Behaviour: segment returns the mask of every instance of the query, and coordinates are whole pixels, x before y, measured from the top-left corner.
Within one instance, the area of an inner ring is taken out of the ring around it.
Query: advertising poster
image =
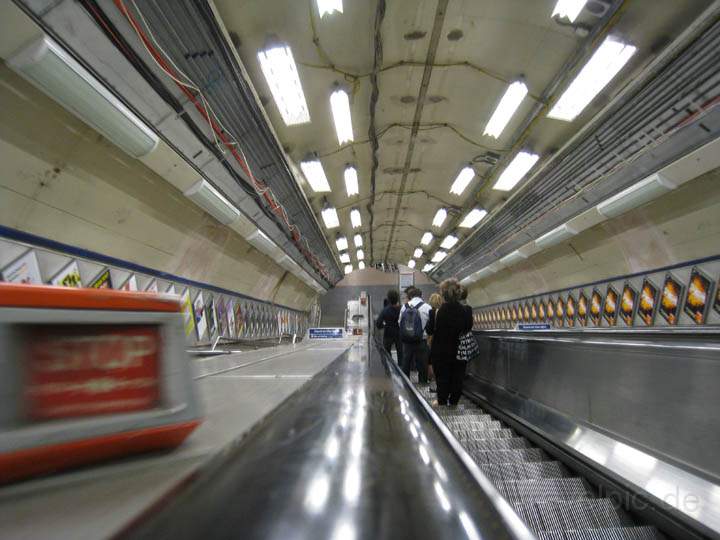
[[[204,308],[204,304],[202,292],[199,292],[193,304],[194,318],[197,335],[198,340],[202,340],[205,335],[207,329],[207,325],[205,313]]]
[[[530,319],[530,311],[529,304],[527,303],[526,302],[523,308],[523,320],[527,323]]]
[[[193,308],[191,300],[190,295],[189,289],[185,289],[181,296],[181,307],[183,315],[185,335],[188,337],[193,333],[195,327],[194,318]]]
[[[215,309],[213,296],[209,295],[204,305],[206,323],[208,326],[208,337],[212,338],[216,330]]]
[[[594,326],[600,326],[602,306],[602,296],[597,290],[593,290],[590,302],[590,319]]]
[[[712,291],[712,281],[708,278],[697,268],[692,269],[688,287],[684,310],[696,324],[705,324],[707,309]]]
[[[681,312],[680,307],[683,291],[683,287],[671,274],[667,274],[664,283],[660,299],[659,312],[670,325],[677,325],[679,317]]]
[[[556,315],[556,327],[563,327],[564,323],[564,319],[565,311],[564,304],[562,296],[558,296],[555,313]]]
[[[238,300],[234,304],[234,316],[236,327],[235,334],[238,338],[241,337],[244,329],[244,315],[241,304]]]
[[[578,298],[577,319],[579,324],[584,327],[587,325],[588,307],[588,302],[587,298],[584,293],[581,291]]]
[[[618,293],[612,286],[608,286],[607,293],[604,308],[604,316],[609,326],[616,326],[618,313]]]
[[[574,327],[575,322],[576,310],[576,306],[574,297],[570,293],[567,298],[566,309],[566,317],[567,323],[569,327]]]
[[[531,320],[533,321],[537,321],[538,317],[538,310],[536,302],[533,301],[533,302],[531,306]]]
[[[226,304],[226,308],[228,328],[228,336],[232,338],[236,337],[235,331],[236,329],[235,319],[234,312],[234,306],[236,302],[233,300],[229,299]]]
[[[714,303],[714,308],[717,313],[720,314],[720,286],[718,286],[716,291]]]
[[[221,296],[220,298],[216,300],[216,311],[217,315],[216,319],[218,335],[224,336],[228,336],[227,329],[227,320],[226,309],[224,300]]]
[[[512,322],[516,322],[518,319],[518,314],[515,305],[512,305],[511,310],[511,318]]]
[[[10,283],[29,284],[41,284],[42,280],[36,255],[34,251],[30,250],[22,255],[3,269],[2,274],[2,280]]]
[[[158,288],[157,281],[153,279],[148,285],[145,290],[147,292],[153,293],[157,293],[159,292]]]
[[[621,317],[627,326],[633,326],[635,311],[637,294],[630,284],[626,283],[623,289],[620,310]]]
[[[173,295],[177,294],[176,291],[174,284],[170,284],[167,289],[166,292],[168,294],[173,294]]]
[[[110,270],[107,268],[102,271],[98,275],[91,283],[90,288],[101,289],[112,289],[112,283]]]
[[[137,291],[138,289],[137,284],[137,280],[135,274],[131,274],[126,281],[122,285],[119,290],[128,291]]]
[[[545,304],[541,299],[539,302],[538,308],[538,312],[539,320],[543,322],[546,318]]]
[[[57,286],[73,287],[78,288],[82,287],[78,264],[75,260],[73,260],[51,280],[50,284]]]
[[[555,313],[554,302],[552,298],[548,298],[546,308],[547,306],[547,317],[549,322],[552,322],[555,316]]]
[[[637,313],[644,324],[649,326],[653,324],[657,306],[659,289],[649,280],[645,279],[642,286]]]

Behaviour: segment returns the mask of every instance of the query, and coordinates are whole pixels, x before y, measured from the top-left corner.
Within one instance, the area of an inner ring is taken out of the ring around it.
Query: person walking
[[[390,355],[393,344],[395,346],[398,365],[402,365],[402,347],[399,330],[400,306],[399,291],[392,289],[388,291],[387,296],[384,300],[384,307],[376,321],[376,329],[383,329],[383,347]]]
[[[431,307],[422,301],[421,292],[418,288],[411,286],[406,289],[407,303],[401,308],[399,318],[400,335],[403,348],[403,361],[400,367],[409,378],[411,369],[414,365],[418,372],[418,380],[420,384],[428,384],[428,363],[429,349],[427,343],[427,334],[425,330],[429,317]]]
[[[457,405],[462,393],[462,386],[467,362],[457,360],[458,343],[461,335],[472,329],[472,312],[461,304],[462,288],[456,279],[447,279],[440,284],[440,292],[444,301],[435,316],[430,356],[437,382],[437,400],[433,405]]]
[[[426,330],[428,347],[430,348],[431,346],[435,323],[435,317],[438,309],[439,309],[443,302],[442,296],[438,293],[433,293],[429,298],[428,302],[431,307],[428,322],[425,329]],[[434,369],[431,362],[429,362],[428,371],[429,380],[431,381],[435,380]],[[430,391],[432,392],[436,392],[436,388],[431,386]]]

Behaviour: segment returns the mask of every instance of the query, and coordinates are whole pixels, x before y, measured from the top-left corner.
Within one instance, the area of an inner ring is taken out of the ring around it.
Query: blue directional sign
[[[336,339],[344,337],[344,333],[343,328],[324,327],[326,328],[309,328],[309,339]]]
[[[544,323],[527,323],[525,324],[518,324],[516,329],[525,331],[550,330],[552,325]]]

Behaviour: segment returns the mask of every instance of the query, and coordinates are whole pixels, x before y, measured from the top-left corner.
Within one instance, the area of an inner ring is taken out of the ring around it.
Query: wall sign
[[[42,280],[38,263],[37,257],[34,251],[29,250],[3,269],[2,274],[2,280],[6,282],[28,284],[41,284]]]
[[[336,339],[344,337],[344,332],[343,328],[326,328],[309,328],[309,339]]]

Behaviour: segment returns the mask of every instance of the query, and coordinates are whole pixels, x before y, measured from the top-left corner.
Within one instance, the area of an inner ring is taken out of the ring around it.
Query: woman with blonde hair
[[[432,341],[432,337],[434,332],[435,318],[437,311],[443,303],[443,297],[438,293],[433,293],[429,298],[428,303],[431,307],[431,309],[426,327],[427,338],[428,346],[431,347]],[[429,362],[429,380],[435,380],[435,371],[430,357]],[[430,392],[436,392],[436,388],[431,387]]]
[[[441,283],[440,290],[444,303],[436,310],[432,332],[432,338],[430,358],[437,381],[437,404],[456,406],[461,396],[463,380],[467,363],[457,360],[458,343],[461,335],[471,330],[473,323],[471,311],[466,309],[460,302],[463,294],[463,288],[456,279],[447,279]]]

